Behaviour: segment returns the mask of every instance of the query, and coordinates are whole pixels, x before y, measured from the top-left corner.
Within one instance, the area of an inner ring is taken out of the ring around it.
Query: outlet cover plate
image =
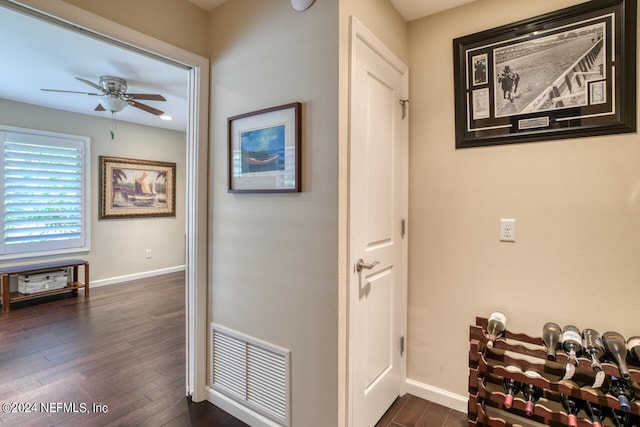
[[[515,231],[516,219],[500,219],[500,241],[505,242],[515,242]]]

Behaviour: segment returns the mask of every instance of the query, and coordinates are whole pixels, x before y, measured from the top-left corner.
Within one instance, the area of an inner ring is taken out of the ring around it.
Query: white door
[[[406,67],[364,28],[354,19],[352,23],[352,82],[350,108],[351,116],[349,188],[350,278],[350,334],[349,338],[350,420],[353,427],[372,427],[403,391],[404,375],[404,357],[401,343],[406,309],[404,217],[406,207],[407,155],[407,118],[404,112],[408,84]]]

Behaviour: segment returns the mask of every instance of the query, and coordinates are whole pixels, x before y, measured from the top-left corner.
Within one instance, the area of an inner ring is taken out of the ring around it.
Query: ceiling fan
[[[40,89],[44,91],[72,93],[83,94],[93,96],[97,96],[99,104],[94,111],[109,111],[113,113],[119,112],[128,105],[135,107],[155,115],[161,116],[165,112],[139,102],[137,100],[167,101],[162,95],[156,94],[141,94],[127,93],[127,81],[119,77],[104,75],[106,76],[100,76],[98,85],[88,80],[76,77],[76,79],[100,91],[100,93],[50,89]]]

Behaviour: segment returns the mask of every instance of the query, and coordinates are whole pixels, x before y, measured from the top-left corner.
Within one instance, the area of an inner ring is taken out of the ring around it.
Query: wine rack
[[[555,362],[547,360],[546,351],[541,339],[511,332],[507,329],[500,338],[496,340],[492,348],[488,347],[486,334],[487,318],[476,317],[476,324],[470,326],[469,379],[469,391],[468,414],[469,427],[500,427],[537,426],[567,427],[569,418],[560,401],[560,394],[570,395],[575,398],[619,410],[618,398],[590,387],[595,377],[590,360],[579,356],[575,374],[570,382],[562,380],[568,358],[563,352],[558,352]],[[502,385],[504,377],[539,387],[543,390],[542,398],[535,404],[532,416],[525,415],[525,400],[522,394],[516,396],[510,409],[503,407],[505,395]],[[640,366],[629,364],[632,384],[636,396],[640,396]],[[607,376],[620,376],[617,365],[604,361],[601,366]],[[640,417],[640,402],[632,401],[630,413]],[[583,418],[579,418],[579,427],[593,427],[582,411]]]

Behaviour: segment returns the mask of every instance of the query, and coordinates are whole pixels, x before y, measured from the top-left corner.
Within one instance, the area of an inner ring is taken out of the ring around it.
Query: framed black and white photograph
[[[636,126],[636,0],[595,0],[544,15],[463,37],[454,40],[454,60],[456,148],[516,143],[617,133],[635,132]]]
[[[484,85],[488,83],[487,76],[487,67],[488,55],[485,53],[472,57],[473,71],[473,86]]]
[[[228,118],[228,150],[229,192],[300,192],[300,139],[301,103],[289,104],[265,109]]]

